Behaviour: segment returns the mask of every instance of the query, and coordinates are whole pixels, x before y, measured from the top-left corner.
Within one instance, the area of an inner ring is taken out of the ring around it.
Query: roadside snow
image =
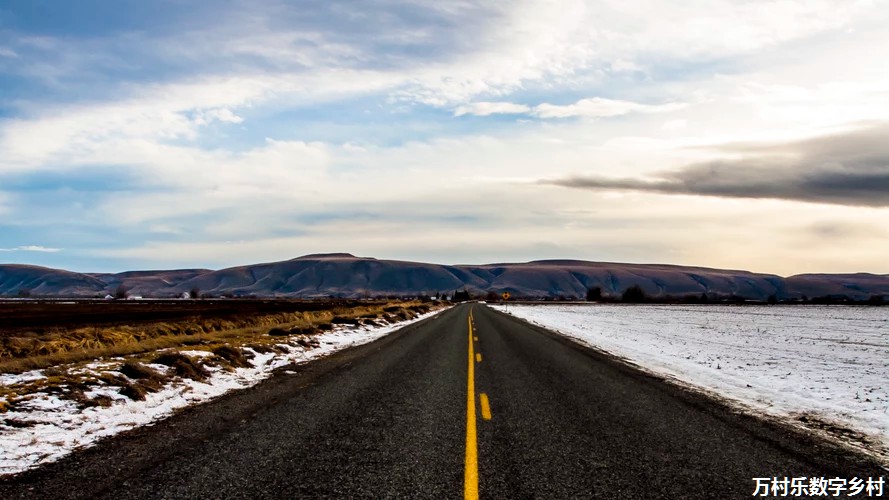
[[[865,433],[885,455],[889,450],[889,308],[829,306],[722,306],[650,305],[510,305],[509,313],[633,362],[647,369],[714,392],[769,414],[798,418],[804,415]]]
[[[413,319],[386,326],[350,328],[343,326],[317,336],[321,346],[310,349],[280,343],[288,354],[267,354],[255,353],[251,368],[238,368],[232,371],[214,368],[206,382],[184,379],[168,386],[159,392],[147,394],[145,401],[133,401],[119,394],[118,389],[99,387],[85,394],[89,397],[104,395],[116,400],[110,407],[95,407],[80,409],[74,402],[44,393],[33,394],[13,410],[2,415],[5,425],[0,420],[0,475],[18,473],[38,465],[54,461],[77,449],[94,444],[97,440],[135,427],[152,423],[168,416],[178,409],[210,400],[232,390],[250,387],[272,375],[273,370],[295,362],[299,363],[319,358],[351,346],[370,342],[405,326],[442,312],[440,310],[421,315]],[[7,385],[38,379],[44,376],[39,370],[19,375],[3,375],[0,384]],[[99,362],[86,367],[84,371],[95,371],[108,362]],[[185,353],[200,357],[209,353],[203,351],[189,351]],[[150,365],[159,371],[169,370],[165,365]],[[15,427],[8,422],[17,422]]]

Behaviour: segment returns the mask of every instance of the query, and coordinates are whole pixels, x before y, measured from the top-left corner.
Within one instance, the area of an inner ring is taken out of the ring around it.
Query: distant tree
[[[27,288],[23,288],[18,291],[18,297],[23,298],[29,298],[33,295],[32,294],[31,290]]]
[[[190,289],[189,293],[189,297],[192,299],[197,299],[201,297],[201,292],[199,288],[198,287],[194,287]]]
[[[116,289],[114,293],[114,298],[119,300],[123,300],[127,298],[129,294],[129,292],[127,288],[122,284],[120,284]]]
[[[602,298],[602,291],[601,287],[593,287],[587,289],[586,296],[586,301],[600,301]]]
[[[777,304],[778,302],[778,298],[776,294],[772,294],[768,296],[767,300],[768,304]]]
[[[633,286],[625,290],[622,295],[622,301],[629,303],[637,303],[644,302],[647,297],[643,289],[638,285],[633,285]]]
[[[462,302],[471,300],[471,296],[468,291],[464,288],[463,290],[455,290],[453,298],[453,302]]]
[[[491,290],[486,293],[485,298],[486,302],[496,302],[500,300],[501,299],[501,295],[496,292],[492,290]]]
[[[881,295],[873,295],[868,299],[867,303],[870,305],[884,305],[885,303],[885,297]]]
[[[844,304],[850,301],[848,295],[826,295],[812,298],[811,302],[815,304],[824,305],[829,305]]]

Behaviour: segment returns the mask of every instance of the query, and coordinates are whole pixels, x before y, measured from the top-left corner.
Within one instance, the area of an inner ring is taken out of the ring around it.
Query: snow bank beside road
[[[286,337],[279,346],[288,352],[283,354],[253,352],[252,367],[225,371],[217,366],[204,383],[189,379],[179,379],[158,392],[147,394],[145,401],[134,401],[121,395],[117,388],[97,388],[88,396],[93,397],[101,393],[114,399],[115,403],[108,407],[79,408],[75,402],[44,393],[33,394],[13,411],[4,412],[0,421],[0,475],[18,473],[38,465],[54,461],[79,448],[91,445],[101,438],[157,421],[184,407],[207,401],[235,389],[247,388],[271,376],[274,370],[290,364],[310,361],[354,345],[368,343],[405,326],[443,312],[437,310],[409,320],[386,326],[352,328],[341,325],[332,331],[317,335],[321,347],[310,349],[285,343]],[[38,370],[19,375],[2,375],[0,383],[8,385],[45,376]],[[98,371],[105,362],[96,362],[83,369]],[[162,365],[152,365],[153,369],[164,370],[169,368]],[[194,352],[187,354],[204,355],[210,353]]]
[[[829,306],[744,306],[602,305],[509,305],[509,313],[631,361],[647,369],[715,392],[772,415],[789,416],[818,427],[818,420],[862,432],[883,453],[889,455],[889,308]]]

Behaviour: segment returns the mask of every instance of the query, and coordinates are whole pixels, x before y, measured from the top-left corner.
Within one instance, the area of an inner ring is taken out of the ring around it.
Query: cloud
[[[234,114],[229,108],[217,108],[204,111],[199,111],[196,115],[194,122],[199,125],[205,125],[217,121],[225,123],[238,124],[243,122],[243,118]]]
[[[557,2],[460,2],[448,8],[416,2],[370,2],[357,7],[335,2],[295,8],[273,1],[217,5],[201,2],[180,11],[161,13],[157,23],[173,29],[158,29],[151,23],[124,36],[74,37],[38,37],[12,32],[9,50],[18,52],[25,63],[12,70],[64,84],[86,81],[107,85],[109,69],[121,71],[113,80],[132,84],[147,76],[139,67],[152,68],[166,76],[181,74],[220,74],[220,68],[229,68],[244,75],[287,74],[299,79],[314,71],[364,72],[372,69],[389,77],[386,91],[395,98],[443,107],[454,107],[479,97],[492,98],[535,86],[546,88],[555,83],[574,85],[583,80],[601,78],[604,74],[646,71],[648,66],[662,63],[720,59],[843,28],[867,13],[868,2],[817,0],[771,0],[765,6],[727,0],[679,5],[648,2],[562,0]]]
[[[636,68],[649,59],[687,60],[702,51],[708,56],[722,57],[845,26],[862,10],[857,3],[773,1],[767,9],[724,2],[704,10],[690,6],[660,7],[607,0],[593,5],[580,1],[564,1],[559,8],[535,2],[518,2],[497,6],[463,3],[453,8],[376,4],[343,16],[343,5],[293,11],[271,2],[249,10],[233,8],[193,21],[195,27],[181,32],[153,32],[107,39],[11,37],[24,60],[40,62],[60,84],[100,75],[105,80],[124,82],[109,89],[103,102],[41,109],[33,116],[0,122],[0,149],[10,153],[0,160],[0,171],[14,163],[18,170],[76,155],[96,141],[112,139],[117,133],[152,138],[197,140],[201,126],[210,122],[241,123],[244,106],[312,104],[336,97],[381,93],[399,100],[457,109],[457,114],[526,113],[523,105],[487,101],[471,103],[476,97],[497,98],[525,88],[575,88],[581,82],[620,68]],[[531,112],[542,118],[621,116],[628,113],[656,113],[677,109],[681,103],[650,105],[595,97],[566,105],[543,103]],[[133,50],[159,68],[172,68],[143,82],[129,75]]]
[[[685,129],[688,125],[688,121],[684,119],[678,119],[676,120],[671,120],[664,123],[661,127],[662,130],[669,131],[677,131]]]
[[[687,104],[681,103],[669,103],[657,105],[640,104],[635,102],[595,97],[581,100],[569,105],[556,105],[545,103],[536,106],[533,113],[537,116],[543,118],[565,118],[574,117],[601,118],[625,115],[631,113],[660,113],[674,111],[684,108]]]
[[[478,116],[488,116],[494,114],[526,114],[532,109],[526,105],[507,102],[475,102],[466,105],[460,106],[454,111],[454,116],[458,117],[468,114]]]
[[[845,27],[873,5],[866,1],[837,3],[826,0],[803,2],[795,0],[772,0],[766,5],[727,1],[708,2],[705,9],[697,1],[685,4],[613,0],[590,2],[568,0],[559,2],[519,1],[506,3],[503,8],[477,9],[468,19],[481,18],[485,21],[453,27],[463,40],[449,49],[438,47],[446,57],[420,64],[409,84],[396,93],[399,97],[436,106],[460,104],[480,95],[500,96],[535,85],[546,87],[555,84],[572,85],[579,81],[600,80],[605,72],[645,71],[648,66],[676,62],[720,60]]]
[[[541,182],[566,187],[588,189],[625,190],[735,198],[776,199],[855,206],[889,207],[889,144],[885,139],[889,133],[889,124],[782,144],[727,144],[717,148],[725,153],[741,154],[740,158],[715,160],[691,164],[674,171],[667,171],[648,178],[613,178],[590,176],[578,176]]]
[[[35,245],[26,245],[12,248],[0,248],[0,252],[27,252],[50,253],[54,253],[59,252],[63,249],[46,247]]]
[[[838,80],[811,82],[804,81],[806,75],[800,75],[800,84],[764,84],[754,80],[740,83],[737,96],[732,99],[744,104],[757,111],[762,119],[777,123],[803,123],[818,127],[836,126],[855,121],[874,120],[886,120],[889,107],[889,76],[866,76],[861,81],[849,80],[850,72],[841,75],[830,75],[844,80]],[[853,47],[849,52],[859,52],[859,47]],[[855,71],[849,67],[848,72]]]
[[[454,116],[461,116],[469,114],[479,116],[488,116],[494,114],[526,114],[546,119],[555,119],[576,117],[601,118],[620,116],[632,113],[661,113],[675,111],[686,107],[686,103],[670,103],[655,105],[651,105],[622,100],[617,100],[598,97],[594,97],[580,100],[570,105],[555,105],[547,103],[538,104],[532,108],[526,105],[507,102],[476,102],[460,106],[454,111]]]
[[[204,78],[190,82],[139,86],[131,98],[98,103],[53,107],[35,117],[0,120],[0,149],[6,153],[0,159],[0,173],[51,168],[73,168],[92,161],[92,156],[105,149],[118,147],[128,141],[152,142],[160,150],[166,142],[181,141],[196,142],[204,128],[212,122],[239,124],[244,120],[232,110],[249,107],[276,99],[298,106],[297,99],[305,99],[314,103],[359,92],[367,92],[379,85],[387,85],[375,72],[359,73],[349,71],[329,72],[321,71],[302,78],[291,75],[270,75],[236,76],[220,78]],[[113,162],[117,164],[135,155],[125,154]]]
[[[20,57],[17,52],[9,48],[5,47],[0,47],[0,57],[11,58],[12,58],[16,59]]]

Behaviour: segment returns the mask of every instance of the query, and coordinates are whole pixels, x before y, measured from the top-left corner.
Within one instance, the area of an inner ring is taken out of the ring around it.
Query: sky
[[[885,1],[779,0],[421,2],[417,1],[113,0],[0,0],[0,262],[34,264],[85,272],[111,272],[135,269],[212,268],[288,259],[310,253],[347,252],[363,256],[453,264],[473,264],[565,258],[599,261],[693,265],[790,275],[811,272],[889,272],[889,29],[889,6]]]

